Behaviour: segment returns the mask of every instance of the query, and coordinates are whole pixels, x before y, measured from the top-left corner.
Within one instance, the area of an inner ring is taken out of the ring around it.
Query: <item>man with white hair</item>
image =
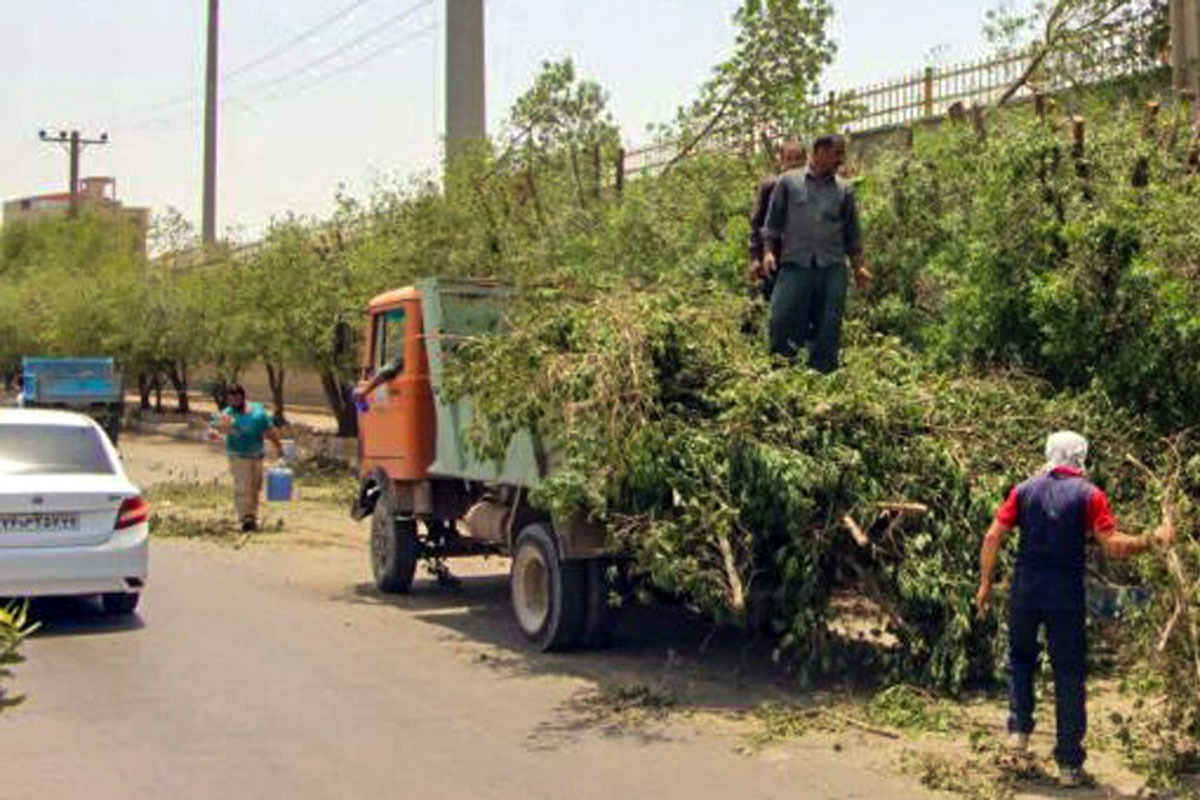
[[[1010,592],[1009,644],[1010,650],[1010,744],[1018,751],[1026,750],[1034,727],[1034,680],[1039,658],[1038,630],[1044,625],[1055,685],[1056,717],[1056,745],[1054,753],[1062,786],[1081,786],[1085,759],[1086,705],[1085,548],[1089,537],[1098,542],[1108,557],[1125,558],[1159,547],[1168,547],[1176,535],[1171,520],[1165,519],[1151,536],[1132,536],[1119,532],[1105,493],[1086,479],[1087,440],[1077,433],[1066,431],[1050,435],[1046,444],[1047,463],[1041,472],[1013,489],[997,513],[985,537],[981,557],[981,578],[976,600],[981,613],[986,609],[993,587],[993,578],[1003,538],[1014,528],[1020,527],[1017,561]]]

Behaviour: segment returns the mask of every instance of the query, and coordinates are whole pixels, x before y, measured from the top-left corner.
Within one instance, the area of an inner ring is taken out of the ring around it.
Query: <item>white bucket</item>
[[[281,454],[283,459],[287,461],[296,461],[300,455],[296,441],[291,439],[285,439],[281,441]]]

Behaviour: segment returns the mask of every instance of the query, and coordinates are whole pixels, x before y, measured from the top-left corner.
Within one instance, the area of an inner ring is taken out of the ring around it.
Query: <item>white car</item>
[[[99,425],[85,415],[53,410],[0,409],[0,597],[99,595],[106,613],[117,615],[133,614],[148,573],[148,531],[149,505],[125,475],[116,451]]]

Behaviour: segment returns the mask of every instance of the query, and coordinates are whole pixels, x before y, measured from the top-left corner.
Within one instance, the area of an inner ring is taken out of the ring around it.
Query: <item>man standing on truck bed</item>
[[[794,359],[812,331],[809,366],[827,374],[837,369],[848,282],[847,262],[852,261],[856,286],[863,291],[872,277],[866,266],[860,220],[852,185],[837,176],[846,156],[846,140],[839,135],[825,135],[815,140],[808,168],[793,170],[781,176],[774,190],[762,232],[767,248],[763,261],[765,274],[776,277],[771,299],[770,342],[772,353]],[[776,247],[782,252],[778,258],[773,254]]]
[[[227,388],[228,405],[221,413],[217,426],[225,438],[225,443],[234,485],[234,501],[236,512],[241,520],[242,530],[247,533],[258,529],[258,510],[263,484],[264,437],[272,442],[278,455],[282,456],[282,442],[274,421],[260,403],[248,403],[245,390],[240,384],[232,384]]]
[[[790,139],[783,144],[778,155],[777,172],[767,176],[761,182],[756,192],[750,220],[751,228],[749,247],[750,262],[749,279],[752,295],[760,295],[766,301],[770,302],[775,276],[766,274],[763,263],[766,247],[762,233],[772,195],[780,175],[805,166],[807,159],[807,154],[803,146],[796,139]],[[776,260],[780,257],[777,247],[771,251]]]
[[[1034,725],[1034,683],[1039,657],[1038,629],[1044,626],[1055,685],[1056,743],[1054,754],[1063,787],[1078,787],[1084,780],[1082,768],[1085,759],[1086,701],[1085,547],[1089,538],[1097,542],[1109,558],[1124,558],[1171,544],[1176,533],[1169,517],[1149,536],[1132,536],[1119,532],[1104,492],[1087,480],[1085,471],[1088,443],[1081,435],[1067,431],[1052,434],[1046,442],[1046,467],[1038,474],[1013,489],[997,513],[983,541],[981,575],[976,601],[981,614],[986,608],[992,591],[994,574],[1003,537],[1016,526],[1021,530],[1015,571],[1011,582],[1009,615],[1010,711],[1008,726],[1011,747],[1018,752],[1026,751]]]

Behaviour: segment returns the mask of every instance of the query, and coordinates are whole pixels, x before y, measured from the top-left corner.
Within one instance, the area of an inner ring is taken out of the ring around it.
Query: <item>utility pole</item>
[[[446,0],[446,124],[447,156],[453,158],[464,143],[486,138],[486,85],[484,0]]]
[[[79,201],[80,167],[81,154],[84,147],[106,145],[109,141],[107,133],[101,133],[98,139],[83,138],[78,130],[66,131],[59,131],[55,134],[51,134],[44,130],[39,130],[39,140],[48,143],[66,145],[69,153],[69,181],[68,186],[69,198],[69,214],[73,219],[78,213]]]
[[[216,190],[218,114],[219,0],[208,0],[207,54],[206,75],[203,198],[202,229],[202,241],[206,246],[216,243]]]

